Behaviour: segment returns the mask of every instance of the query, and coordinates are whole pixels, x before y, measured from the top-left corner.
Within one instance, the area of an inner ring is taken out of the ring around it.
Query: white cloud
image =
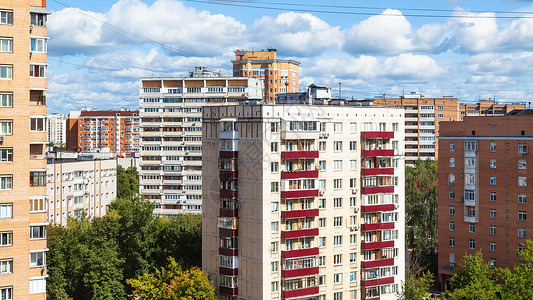
[[[388,58],[384,61],[384,73],[387,77],[408,80],[416,80],[423,82],[429,79],[435,79],[443,75],[447,72],[446,69],[438,65],[435,60],[428,56],[423,55],[405,54],[401,54],[397,56]]]

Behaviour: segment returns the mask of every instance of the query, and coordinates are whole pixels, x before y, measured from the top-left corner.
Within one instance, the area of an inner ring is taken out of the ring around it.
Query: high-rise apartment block
[[[82,110],[80,111],[71,111],[67,120],[67,149],[72,151],[85,152],[108,152],[115,153],[122,156],[134,156],[138,155],[140,146],[139,125],[139,111],[121,110],[95,111],[89,110]]]
[[[80,216],[84,213],[88,217],[97,217],[104,216],[108,209],[110,202],[116,198],[116,173],[117,159],[95,159],[90,156],[81,156],[75,159],[65,158],[60,157],[62,153],[58,153],[59,158],[49,159],[47,182],[49,206],[48,205],[49,222],[66,226],[68,218],[75,218]]]
[[[234,76],[236,77],[240,76],[258,78],[264,81],[264,101],[274,103],[276,94],[283,93],[293,93],[298,92],[299,80],[299,62],[292,60],[283,60],[276,57],[277,53],[276,49],[269,49],[266,51],[257,51],[235,50],[236,58],[233,62],[232,60]]]
[[[48,127],[47,143],[52,143],[58,146],[64,146],[66,143],[66,116],[62,114],[55,113],[53,114],[48,114],[47,117],[47,129]]]
[[[338,105],[274,105],[270,104],[204,107],[203,118],[203,158],[202,267],[214,281],[220,299],[305,299],[312,300],[365,299],[395,299],[405,273],[404,217],[404,110],[395,108],[357,107],[350,105],[358,103],[344,101]]]
[[[202,106],[223,105],[229,105],[249,101],[255,102],[262,100],[262,82],[257,79],[241,77],[222,77],[218,72],[211,72],[198,66],[188,77],[154,78],[140,78],[141,151],[140,176],[140,192],[144,198],[149,199],[155,202],[155,214],[170,216],[181,213],[201,213],[202,205]]]
[[[519,249],[526,239],[533,239],[532,220],[527,218],[527,214],[533,214],[531,203],[533,196],[533,189],[529,186],[533,181],[532,175],[528,170],[533,164],[531,149],[533,145],[533,114],[530,109],[517,114],[495,117],[465,117],[462,122],[441,122],[439,141],[438,213],[439,253],[438,262],[439,280],[445,287],[455,268],[465,254],[472,255],[481,250],[485,259],[489,261],[492,266],[510,268],[518,261],[514,250]]]
[[[442,121],[454,121],[461,120],[465,116],[492,116],[503,115],[512,110],[517,109],[524,109],[524,105],[518,104],[495,104],[494,101],[482,101],[476,104],[460,104],[459,99],[451,97],[433,98],[426,98],[421,94],[413,92],[409,94],[405,94],[398,98],[393,98],[379,97],[365,100],[374,106],[391,107],[402,107],[406,110],[405,121],[405,147],[406,163],[411,165],[418,159],[437,159],[438,147],[439,123]]]
[[[46,299],[46,231],[47,221],[46,206],[34,205],[38,203],[46,203],[46,162],[45,158],[46,128],[46,110],[45,93],[47,86],[47,35],[46,20],[49,13],[44,0],[0,1],[0,299]]]

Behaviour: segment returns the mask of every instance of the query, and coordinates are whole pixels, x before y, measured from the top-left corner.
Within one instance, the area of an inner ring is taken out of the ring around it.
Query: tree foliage
[[[413,274],[407,274],[406,281],[402,283],[402,288],[401,292],[398,296],[400,300],[420,300],[424,299],[427,292],[430,289],[434,282],[434,276],[429,270],[418,277]]]
[[[129,167],[126,169],[119,165],[117,167],[117,198],[121,198],[132,199],[136,197],[139,192],[139,174],[138,170],[134,167]]]
[[[516,251],[520,261],[514,266],[514,270],[512,271],[506,268],[497,270],[498,276],[501,280],[501,291],[502,299],[516,300],[521,299],[533,299],[533,241],[527,240],[523,251]]]
[[[488,262],[484,261],[483,256],[481,251],[479,251],[473,256],[465,256],[462,260],[459,267],[451,278],[451,284],[454,290],[449,295],[451,300],[473,300],[494,299],[498,299],[498,294],[499,287],[494,278],[495,271]]]
[[[48,236],[48,246],[50,250],[47,256],[48,273],[47,288],[48,295],[52,299],[125,299],[127,294],[131,292],[131,286],[126,284],[126,279],[142,276],[158,268],[167,266],[169,257],[174,258],[187,268],[201,266],[201,215],[183,215],[168,219],[153,217],[153,205],[148,201],[133,197],[117,199],[110,204],[110,210],[106,216],[89,220],[82,217],[76,220],[70,219],[66,228],[58,226],[51,226]]]
[[[170,258],[167,268],[156,269],[155,274],[145,274],[135,279],[130,279],[127,281],[134,289],[131,296],[137,299],[150,300],[167,300],[175,299],[198,300],[215,300],[215,289],[212,283],[208,278],[207,274],[197,267],[193,267],[187,270],[183,270],[182,268],[174,259]]]

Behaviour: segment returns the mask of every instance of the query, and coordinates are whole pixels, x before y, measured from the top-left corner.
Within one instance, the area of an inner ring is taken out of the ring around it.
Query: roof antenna
[[[339,99],[342,99],[342,93],[341,84],[339,81]]]

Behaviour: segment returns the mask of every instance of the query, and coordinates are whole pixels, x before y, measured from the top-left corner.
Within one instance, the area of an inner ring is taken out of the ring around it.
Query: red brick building
[[[72,111],[67,118],[67,149],[72,151],[87,152],[110,152],[130,156],[139,152],[139,145],[140,141],[139,134],[139,111],[120,110],[94,111],[83,110],[81,111]]]
[[[441,122],[439,141],[439,193],[439,245],[438,268],[440,282],[444,288],[454,269],[459,263],[464,255],[472,255],[481,250],[485,259],[495,267],[511,267],[518,261],[515,252],[525,240],[533,238],[533,224],[531,216],[527,219],[527,214],[533,214],[533,190],[531,186],[533,179],[528,170],[533,164],[531,149],[533,145],[533,110],[526,110],[510,115],[494,117],[464,117],[462,122]]]

